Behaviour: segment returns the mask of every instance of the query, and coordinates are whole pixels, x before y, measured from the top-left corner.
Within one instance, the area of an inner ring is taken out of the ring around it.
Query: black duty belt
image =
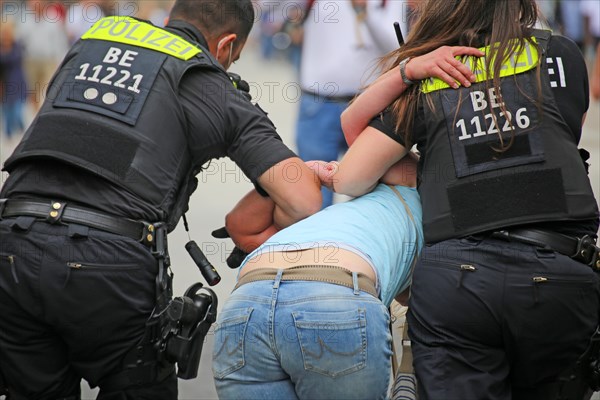
[[[126,218],[113,216],[89,209],[77,206],[71,205],[65,202],[57,201],[42,201],[20,200],[0,199],[0,219],[13,217],[28,216],[44,219],[49,224],[71,223],[78,224],[116,234],[131,238],[149,246],[153,245],[156,225],[140,221],[131,220]]]
[[[511,229],[493,232],[492,237],[510,241],[520,242],[539,247],[547,248],[570,257],[587,265],[600,272],[600,247],[597,246],[594,239],[587,235],[580,238],[572,237],[558,233],[535,229]]]

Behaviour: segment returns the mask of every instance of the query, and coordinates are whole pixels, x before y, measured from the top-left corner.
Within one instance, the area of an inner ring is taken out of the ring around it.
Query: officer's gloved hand
[[[227,227],[222,227],[218,229],[213,231],[211,234],[214,238],[221,239],[231,238],[230,237],[230,236],[226,228]]]
[[[248,255],[250,253],[247,253],[242,250],[238,247],[236,246],[228,257],[227,260],[227,264],[230,268],[235,269],[239,268],[244,260]]]
[[[230,268],[235,269],[239,268],[241,264],[248,254],[238,247],[236,245],[233,250],[226,260],[227,264]],[[227,231],[226,227],[222,227],[212,232],[212,237],[220,239],[225,239],[231,237]]]
[[[249,92],[250,92],[250,88],[248,83],[244,80],[243,80],[239,74],[229,72],[228,74],[230,79],[235,87],[250,101],[252,100],[252,98]]]

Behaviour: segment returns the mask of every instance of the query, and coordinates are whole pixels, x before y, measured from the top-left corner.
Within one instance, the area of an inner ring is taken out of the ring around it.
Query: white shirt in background
[[[323,96],[350,96],[355,94],[363,87],[376,77],[375,68],[379,58],[398,47],[398,43],[393,26],[393,22],[406,20],[404,13],[405,1],[395,0],[388,0],[382,10],[380,0],[370,0],[367,4],[367,18],[360,23],[350,0],[316,0],[304,24],[304,35],[303,52],[300,73],[301,89]]]

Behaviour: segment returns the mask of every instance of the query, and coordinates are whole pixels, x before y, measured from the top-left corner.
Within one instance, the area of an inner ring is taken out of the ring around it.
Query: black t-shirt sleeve
[[[589,86],[588,75],[585,60],[578,46],[571,40],[562,36],[552,36],[549,43],[546,61],[549,68],[549,76],[552,90],[557,106],[570,129],[576,142],[579,143],[582,126],[582,119],[589,106]]]
[[[398,133],[396,131],[397,120],[391,108],[388,108],[371,120],[369,126],[378,130],[391,138],[403,146],[407,146],[404,134]],[[418,143],[423,134],[426,127],[422,107],[418,107],[417,112],[412,122],[412,127],[409,139],[410,148],[414,144]]]
[[[258,105],[254,105],[240,93],[237,89],[235,95],[228,97],[226,110],[230,129],[232,133],[232,140],[228,149],[228,156],[240,166],[246,175],[254,182],[267,170],[277,163],[297,155],[283,143],[272,122],[264,111]]]
[[[396,133],[396,127],[397,121],[390,107],[381,113],[377,116],[373,118],[369,124],[369,126],[376,129],[405,147],[405,138],[400,134]]]
[[[237,90],[222,71],[207,69],[198,69],[186,73],[179,86],[179,91],[182,107],[187,120],[189,136],[188,141],[194,164],[197,168],[211,159],[228,156],[239,166],[247,177],[254,182],[267,170],[275,164],[295,155],[282,141],[268,117]]]

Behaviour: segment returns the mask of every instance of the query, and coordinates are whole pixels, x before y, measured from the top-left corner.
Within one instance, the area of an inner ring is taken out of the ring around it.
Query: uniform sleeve
[[[244,172],[248,178],[254,182],[267,170],[276,164],[291,157],[296,157],[296,154],[285,145],[276,131],[275,127],[264,111],[258,105],[254,105],[236,89],[233,94],[227,97],[227,105],[228,129],[232,134],[230,145],[228,149],[228,155]]]
[[[561,36],[552,36],[549,46],[546,61],[548,64],[550,81],[557,106],[570,129],[576,142],[579,143],[581,135],[583,115],[587,112],[589,105],[589,83],[587,70],[584,58],[581,52],[576,44],[568,38]]]
[[[248,100],[234,87],[222,71],[198,69],[187,73],[180,83],[180,99],[187,120],[189,136],[188,142],[195,166],[199,167],[211,159],[228,156],[239,166],[247,177],[254,182],[267,170],[275,164],[295,155],[282,141],[268,117]]]
[[[396,117],[394,116],[392,111],[388,108],[383,112],[376,117],[371,120],[369,126],[374,128],[384,134],[388,136],[400,144],[405,146],[405,142],[404,137],[396,132]]]

